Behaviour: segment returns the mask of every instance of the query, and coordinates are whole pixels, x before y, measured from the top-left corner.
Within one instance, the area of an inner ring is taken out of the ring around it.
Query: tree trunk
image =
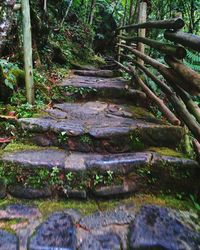
[[[138,23],[142,23],[146,22],[147,16],[147,3],[145,2],[141,2],[139,6],[139,10]],[[137,50],[141,52],[142,53],[146,52],[145,51],[145,47],[143,43],[139,42],[138,42],[137,46]],[[146,34],[146,30],[144,29],[138,29],[138,36],[142,38],[145,38]],[[138,61],[140,64],[144,64],[143,60],[142,60],[139,58],[138,57]]]
[[[23,39],[24,55],[24,59],[25,77],[26,89],[27,95],[27,99],[30,104],[34,104],[34,88],[33,73],[33,69],[32,50],[32,41],[31,26],[30,13],[30,9],[29,0],[22,0],[22,4],[23,24]]]

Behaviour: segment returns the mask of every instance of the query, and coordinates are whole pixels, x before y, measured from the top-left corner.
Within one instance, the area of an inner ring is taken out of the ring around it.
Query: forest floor
[[[182,128],[178,126],[172,126],[156,117],[143,107],[146,100],[144,93],[131,87],[127,81],[116,75],[115,71],[93,69],[75,70],[57,87],[62,89],[62,93],[69,99],[72,93],[83,99],[69,102],[58,101],[32,118],[22,118],[17,121],[20,135],[17,140],[1,150],[1,160],[3,164],[1,178],[7,179],[7,185],[1,185],[0,220],[0,249],[86,249],[131,249],[160,246],[167,249],[200,249],[200,230],[198,205],[195,201],[193,194],[198,183],[198,176],[195,175],[199,167],[196,161],[187,158],[178,148],[184,136]]]

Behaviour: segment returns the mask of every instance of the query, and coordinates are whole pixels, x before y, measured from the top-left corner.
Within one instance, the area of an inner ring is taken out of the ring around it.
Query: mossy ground
[[[87,215],[93,213],[97,211],[103,211],[110,210],[120,205],[133,204],[138,208],[143,205],[148,204],[163,206],[180,210],[191,210],[195,212],[199,212],[193,205],[192,201],[188,198],[189,199],[183,200],[177,199],[171,196],[166,196],[162,195],[158,196],[142,194],[143,195],[133,195],[126,198],[120,199],[98,200],[95,199],[81,200],[64,199],[60,200],[53,199],[39,200],[26,200],[13,198],[9,198],[0,200],[0,210],[11,204],[23,204],[38,207],[42,215],[45,217],[52,213],[52,212],[67,209],[75,209],[82,213],[83,215]]]
[[[151,147],[147,150],[152,151],[158,153],[165,156],[169,156],[181,158],[187,158],[187,156],[181,152],[168,148],[164,147]]]

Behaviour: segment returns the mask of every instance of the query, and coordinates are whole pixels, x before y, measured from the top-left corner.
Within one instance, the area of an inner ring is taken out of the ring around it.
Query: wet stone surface
[[[141,209],[135,220],[130,227],[130,249],[200,249],[200,234],[195,232],[190,229],[179,220],[171,214],[169,209],[165,208],[158,207],[152,206],[145,206],[141,208]]]
[[[200,232],[196,231],[191,219],[189,219],[188,214],[167,208],[151,205],[146,205],[136,209],[134,205],[122,205],[110,211],[98,212],[85,216],[78,211],[73,209],[68,209],[60,211],[56,211],[50,214],[48,218],[43,218],[37,207],[33,207],[19,204],[13,204],[0,211],[0,222],[15,218],[22,220],[16,221],[16,225],[12,224],[12,230],[15,230],[16,236],[0,228],[0,250],[16,250],[20,249],[39,250],[53,249],[60,250],[114,250],[143,249],[171,249],[175,250],[186,249],[196,250],[200,249]],[[195,214],[196,221],[198,221],[198,215]],[[195,216],[191,212],[190,216]],[[20,247],[18,249],[18,241]]]
[[[81,151],[81,146],[83,148],[89,145],[87,151],[93,152],[97,150],[97,144],[98,141],[106,140],[105,143],[110,144],[110,150],[117,152],[117,147],[119,143],[114,143],[115,140],[119,141],[123,137],[128,147],[127,151],[131,151],[133,148],[135,140],[139,140],[143,145],[162,146],[168,146],[175,147],[180,141],[183,135],[181,127],[168,125],[155,118],[147,118],[144,109],[144,115],[139,117],[134,111],[130,111],[129,108],[123,105],[119,105],[96,101],[97,102],[75,103],[69,103],[55,104],[52,109],[46,111],[48,115],[37,118],[27,118],[19,119],[19,122],[24,130],[26,130],[36,136],[34,142],[40,145],[55,145],[68,148],[71,150],[76,150]],[[57,139],[63,131],[68,138],[65,142]],[[98,147],[103,150],[103,142]],[[43,133],[43,137],[40,142],[39,138]],[[130,135],[131,133],[133,142],[130,141]],[[84,143],[85,139],[90,143]]]
[[[83,241],[79,248],[79,250],[109,250],[121,250],[122,248],[122,246],[120,238],[117,234],[111,233],[106,233],[108,234],[96,235],[94,236],[90,235]]]
[[[72,220],[71,216],[63,212],[57,212],[52,215],[37,229],[35,234],[31,240],[30,241],[29,249],[32,250],[42,249],[75,250],[76,248],[76,230]]]
[[[14,184],[9,186],[8,187],[8,192],[13,196],[18,198],[27,199],[32,199],[47,198],[52,196],[52,193],[50,188],[46,186],[46,187],[37,188],[25,187],[21,185]]]
[[[0,229],[0,249],[3,250],[16,250],[20,249],[18,247],[18,240],[16,236],[12,234]]]
[[[18,170],[24,169],[31,173],[32,170],[35,175],[41,169],[48,169],[50,174],[53,168],[57,167],[61,174],[69,173],[73,173],[74,178],[79,178],[84,184],[87,177],[94,178],[96,174],[107,176],[109,172],[113,181],[98,183],[99,185],[84,186],[80,189],[74,185],[70,186],[66,186],[65,191],[63,188],[55,190],[45,182],[42,187],[34,188],[22,184],[20,185],[15,181],[7,187],[7,192],[15,197],[28,199],[45,198],[59,195],[57,196],[68,198],[81,198],[85,199],[89,196],[104,197],[115,197],[118,195],[122,195],[137,192],[146,187],[140,173],[144,174],[149,169],[151,172],[152,177],[158,178],[157,183],[161,184],[163,188],[171,187],[172,184],[181,191],[185,190],[187,192],[194,190],[198,187],[199,183],[198,177],[198,173],[200,169],[199,165],[196,161],[188,159],[167,156],[163,156],[152,152],[142,152],[118,154],[107,154],[107,155],[92,153],[69,152],[64,150],[56,149],[44,149],[33,151],[34,150],[5,153],[2,157],[2,161],[6,164],[16,166]],[[2,198],[6,195],[5,187],[1,190]],[[180,171],[182,175],[180,179]]]

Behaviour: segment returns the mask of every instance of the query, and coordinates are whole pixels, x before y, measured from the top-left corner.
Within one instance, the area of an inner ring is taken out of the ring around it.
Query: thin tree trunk
[[[146,22],[147,16],[147,3],[145,2],[141,2],[139,6],[139,10],[138,23],[142,23]],[[138,42],[137,46],[137,50],[141,52],[142,53],[146,52],[145,51],[145,47],[143,43],[139,42]],[[138,36],[144,38],[145,38],[146,34],[146,30],[144,29],[139,29],[138,32]],[[138,60],[138,61],[140,64],[144,64],[143,59],[142,61],[139,57]]]
[[[94,13],[96,4],[96,0],[92,0],[91,2],[90,13],[89,11],[88,22],[91,26],[93,22]]]
[[[64,16],[60,25],[62,27],[65,20],[68,14],[73,2],[73,0],[70,0],[70,2]]]
[[[27,95],[27,99],[30,104],[34,104],[34,88],[33,73],[33,69],[32,50],[32,39],[31,28],[30,9],[29,0],[22,0],[22,4],[23,24],[23,37],[24,57],[25,77],[26,89]]]

